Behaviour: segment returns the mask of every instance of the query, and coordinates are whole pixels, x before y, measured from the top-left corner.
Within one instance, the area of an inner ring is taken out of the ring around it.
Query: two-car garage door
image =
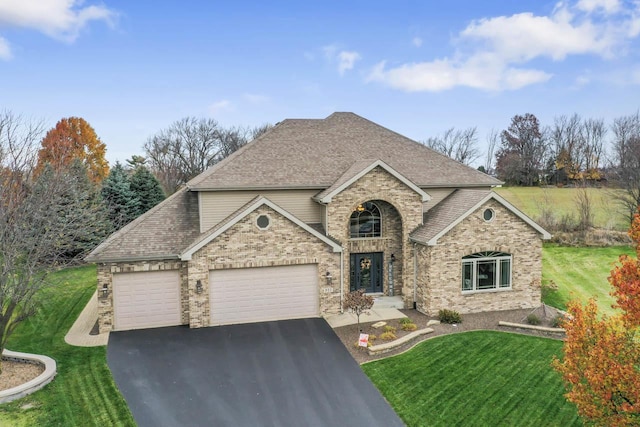
[[[167,271],[142,272],[128,273],[117,273],[113,275],[114,303],[114,330],[122,330],[172,326],[181,324],[180,296],[180,286],[179,271]]]
[[[211,326],[228,324],[245,323],[319,316],[318,289],[318,271],[317,264],[298,265],[220,270],[211,270],[209,280],[210,290]]]

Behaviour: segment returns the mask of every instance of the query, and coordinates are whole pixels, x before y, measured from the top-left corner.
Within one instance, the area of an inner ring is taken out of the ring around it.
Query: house
[[[373,294],[402,296],[405,308],[414,308],[431,316],[444,308],[465,313],[535,307],[540,304],[541,248],[551,235],[491,189],[502,183],[353,113],[335,113],[324,119],[288,119],[192,180],[165,201],[109,237],[86,258],[98,265],[99,331],[182,325],[195,327],[295,318],[326,316],[340,312],[345,293],[360,287]]]

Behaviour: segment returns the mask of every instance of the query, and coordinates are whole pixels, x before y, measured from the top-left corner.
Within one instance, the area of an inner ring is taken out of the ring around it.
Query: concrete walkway
[[[376,309],[375,307],[360,316],[360,323],[383,321],[386,320],[407,317],[397,309],[393,308],[382,308]],[[357,323],[357,318],[354,313],[344,311],[344,313],[336,315],[328,316],[326,320],[332,328],[335,328],[350,325]]]
[[[65,342],[74,346],[86,347],[103,346],[108,344],[109,332],[96,335],[89,335],[98,318],[98,306],[97,291],[92,296],[87,304],[65,337]]]

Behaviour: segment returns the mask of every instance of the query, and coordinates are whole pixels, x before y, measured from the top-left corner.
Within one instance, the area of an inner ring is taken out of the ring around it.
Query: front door
[[[382,292],[382,280],[383,276],[382,271],[382,264],[383,252],[370,253],[351,254],[350,263],[350,287],[351,291],[362,288],[368,293],[378,293]]]

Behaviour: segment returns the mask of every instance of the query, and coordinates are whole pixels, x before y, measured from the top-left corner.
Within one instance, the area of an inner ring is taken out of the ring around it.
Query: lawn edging
[[[23,384],[6,390],[0,391],[0,404],[12,401],[21,398],[41,389],[53,380],[57,372],[57,366],[55,360],[47,356],[27,353],[16,352],[5,349],[2,354],[3,357],[11,360],[22,361],[29,363],[36,363],[44,365],[45,369],[39,376]]]
[[[499,326],[503,326],[507,327],[534,330],[545,332],[556,333],[560,333],[564,334],[565,330],[562,328],[557,328],[540,326],[525,324],[502,321],[499,321]]]
[[[368,348],[369,355],[375,355],[385,353],[393,350],[402,345],[403,345],[417,337],[431,333],[434,331],[432,328],[427,328],[419,330],[410,333],[398,339],[391,342],[381,344],[372,346]]]

